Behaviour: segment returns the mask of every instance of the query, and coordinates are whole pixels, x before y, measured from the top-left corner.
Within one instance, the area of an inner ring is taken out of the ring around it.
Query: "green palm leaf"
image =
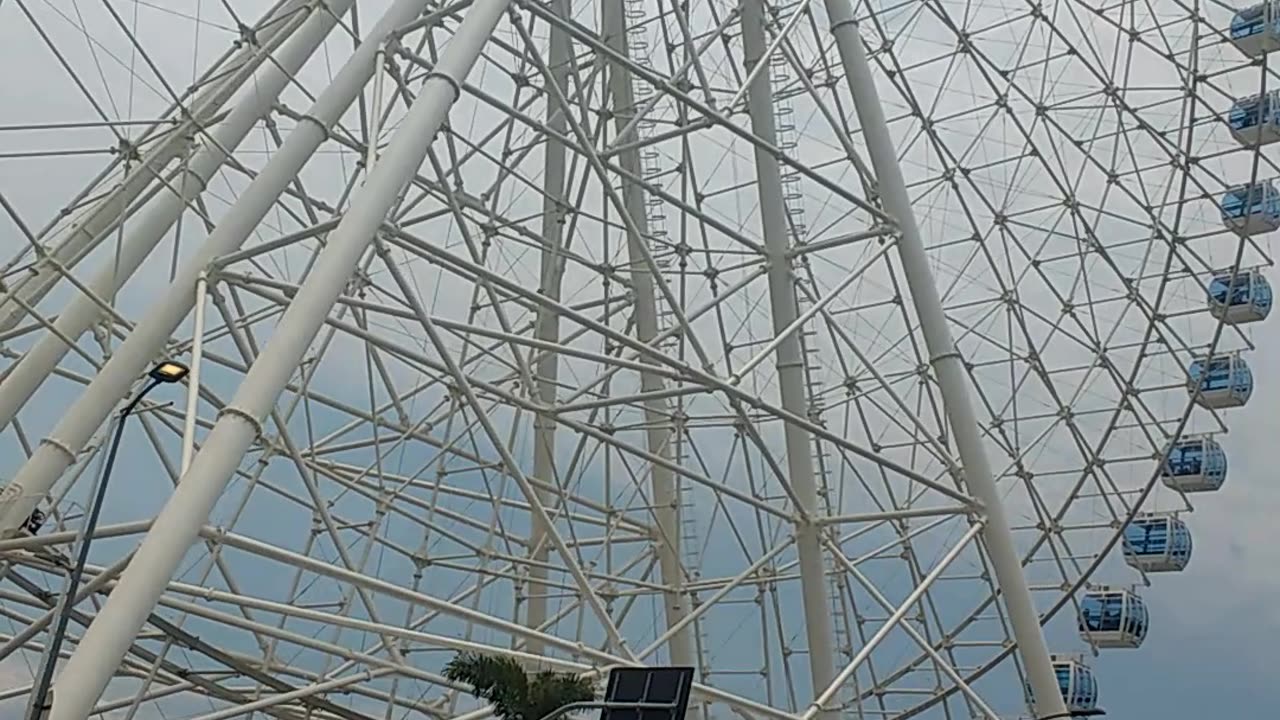
[[[593,681],[572,674],[542,671],[530,677],[516,660],[506,657],[497,657],[465,652],[457,654],[445,667],[443,673],[450,680],[472,686],[473,694],[492,704],[495,715],[503,720],[539,720],[559,708],[571,703],[589,701],[595,698]]]

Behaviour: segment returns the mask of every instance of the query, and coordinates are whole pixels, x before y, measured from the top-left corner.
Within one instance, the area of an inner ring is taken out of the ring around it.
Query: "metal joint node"
[[[233,416],[241,419],[250,424],[254,430],[255,437],[262,437],[264,433],[263,424],[255,417],[250,413],[236,406],[229,405],[220,410],[217,415],[218,420],[225,415]]]
[[[240,36],[237,42],[252,47],[258,47],[258,40],[256,32],[253,28],[243,23],[239,23],[237,30]]]
[[[55,437],[50,436],[42,439],[40,443],[55,449],[64,454],[68,462],[74,462],[76,458],[76,453],[71,447],[60,439]]]
[[[431,70],[424,79],[429,80],[433,78],[438,78],[442,79],[448,83],[453,91],[454,95],[454,101],[460,98],[462,91],[460,82],[446,73],[436,70]]]
[[[932,365],[936,365],[940,362],[947,359],[952,359],[963,360],[963,356],[957,350],[953,349],[946,352],[931,355],[930,362]]]
[[[854,18],[846,18],[831,23],[829,27],[830,34],[834,34],[839,30],[848,25],[853,25],[856,31],[858,23]]]
[[[296,121],[300,124],[304,122],[309,122],[315,125],[327,137],[331,134],[327,125],[313,115],[306,113],[301,114],[297,115]]]

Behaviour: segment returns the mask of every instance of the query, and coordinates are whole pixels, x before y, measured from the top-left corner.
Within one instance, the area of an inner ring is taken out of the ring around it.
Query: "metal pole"
[[[198,251],[180,269],[167,291],[141,320],[51,432],[37,447],[6,488],[12,499],[0,504],[0,537],[12,536],[83,448],[130,385],[164,347],[170,336],[192,309],[196,283],[212,260],[239,249],[319,146],[327,139],[329,130],[352,103],[373,72],[375,54],[388,34],[420,14],[430,0],[397,0],[352,55],[269,162],[239,197]],[[0,385],[1,396],[9,381]]]
[[[0,331],[11,330],[26,316],[26,306],[34,306],[48,293],[61,276],[58,266],[72,267],[121,221],[133,202],[148,189],[171,161],[185,151],[192,137],[210,125],[223,105],[269,57],[278,44],[298,27],[311,0],[285,0],[265,12],[254,31],[257,43],[242,43],[240,49],[231,55],[226,67],[215,68],[214,72],[222,76],[190,102],[174,108],[185,119],[162,132],[168,136],[154,144],[147,142],[141,160],[102,197],[46,256],[37,260],[32,272],[23,276],[8,290],[0,293]],[[134,147],[144,146],[142,142],[135,140]],[[154,140],[144,133],[141,140]],[[167,123],[160,121],[153,129]]]
[[[395,668],[383,667],[376,669],[368,669],[355,673],[301,687],[292,691],[280,693],[242,704],[195,717],[191,720],[229,720],[233,718],[252,717],[257,712],[299,699],[330,692],[361,682],[365,682],[397,672]]]
[[[931,641],[909,623],[899,625],[902,629],[934,662],[937,668],[952,681],[973,704],[986,720],[999,720],[999,716],[988,705],[967,683],[950,661],[934,648]],[[827,539],[827,547],[838,564],[855,579],[874,600],[885,610],[892,611],[893,606],[871,581],[867,579],[843,553],[839,546]]]
[[[542,218],[542,247],[539,291],[556,302],[560,302],[564,263],[562,253],[565,222],[569,210],[565,194],[566,148],[559,140],[548,136],[544,157],[544,196]],[[527,595],[526,624],[535,629],[542,627],[547,618],[547,566],[550,550],[548,530],[535,513],[532,525]],[[554,485],[555,480],[555,449],[557,422],[550,413],[535,413],[534,463],[533,476],[541,482]],[[561,26],[549,22],[549,72],[561,88],[566,86],[570,75],[571,50],[569,37]],[[559,353],[547,351],[540,353],[536,368],[537,393],[540,404],[549,408],[556,404],[559,363]],[[539,306],[535,328],[536,339],[553,344],[560,342],[560,316],[552,306]],[[548,96],[546,125],[560,136],[567,135],[566,110],[557,108]],[[568,0],[550,0],[549,10],[558,17],[567,18],[569,13]],[[553,508],[556,498],[550,490],[538,489],[538,500],[548,509]],[[542,644],[531,640],[526,647],[530,653],[542,653]]]
[[[645,263],[649,230],[643,187],[631,178],[640,178],[642,171],[638,149],[633,146],[619,153],[618,162],[629,177],[623,177],[621,192],[623,204],[637,231],[627,233],[628,267],[632,286],[636,338],[649,345],[659,334],[654,282]],[[680,501],[674,473],[665,466],[651,463],[650,472],[656,533],[655,543],[664,590],[664,609],[668,628],[679,626],[691,609],[689,596],[684,589],[685,581],[681,555]],[[646,399],[643,404],[648,452],[674,462],[670,410],[666,402],[659,396]],[[636,111],[632,74],[619,63],[613,63],[608,71],[616,132],[621,133],[629,127],[631,115]],[[605,41],[620,57],[628,57],[625,0],[606,0],[602,7]],[[686,626],[669,638],[669,658],[673,665],[699,667],[693,638]],[[663,377],[657,373],[640,371],[641,393],[661,393],[666,389]],[[653,359],[642,357],[642,363],[653,364]],[[632,138],[618,137],[615,142],[626,142]]]
[[[808,431],[788,421],[784,426],[788,479],[802,515],[796,522],[796,540],[813,697],[819,697],[835,679],[833,631],[821,537],[822,528],[816,518],[820,509],[817,486],[811,459],[812,439]],[[773,328],[780,335],[798,318],[798,309],[787,236],[787,222],[778,157],[756,145],[754,151]],[[790,332],[776,347],[776,365],[782,408],[795,416],[808,417],[803,355],[798,334]],[[772,83],[768,72],[757,73],[748,87],[747,102],[753,133],[769,146],[777,144]],[[748,69],[767,61],[765,35],[766,10],[761,0],[743,0],[741,21],[745,63]],[[827,710],[819,717],[834,718],[837,713]]]
[[[354,0],[330,0],[331,9],[313,12],[276,57],[252,79],[251,89],[223,122],[219,123],[181,173],[177,186],[164,189],[129,230],[119,252],[112,255],[86,285],[91,294],[78,291],[53,321],[53,332],[47,333],[11,368],[0,388],[0,430],[7,426],[71,349],[64,338],[76,339],[102,317],[102,302],[108,302],[142,264],[186,210],[189,202],[203,192],[207,183],[263,117],[270,113],[280,94],[324,40],[342,15],[353,5]],[[0,532],[7,527],[0,521]]]
[[[187,550],[192,545],[247,449],[262,431],[262,424],[302,359],[381,224],[417,170],[461,91],[461,86],[507,8],[511,0],[478,0],[448,43],[377,166],[354,197],[347,212],[317,258],[305,282],[281,318],[270,341],[248,371],[234,397],[223,410],[203,446],[136,552],[135,558],[88,629],[55,685],[54,702],[50,720],[83,720],[108,683],[125,652],[142,627]]]
[[[634,667],[639,665],[616,654],[571,640],[527,628],[521,623],[512,622],[475,610],[456,601],[438,598],[394,583],[359,574],[327,562],[273,545],[208,526],[203,526],[197,529],[202,538],[217,540],[220,544],[343,582],[360,586],[381,594],[501,632],[527,638],[536,637],[569,653],[600,663]],[[794,714],[710,686],[694,683],[693,693],[710,702],[722,702],[755,716],[773,718],[777,720],[797,720]],[[563,666],[564,661],[549,659],[551,664]],[[393,628],[387,632],[400,632]],[[203,591],[195,594],[203,596]]]
[[[147,394],[161,383],[153,378],[121,412],[115,433],[95,493],[90,502],[85,523],[81,527],[77,537],[78,547],[76,559],[54,613],[54,628],[42,658],[37,681],[29,698],[27,715],[29,720],[40,720],[48,709],[47,698],[49,688],[71,614],[71,610],[87,561],[89,551],[126,423],[130,414]]]
[[[194,452],[195,433],[200,385],[200,372],[203,353],[206,299],[209,279],[202,273],[196,283],[195,310],[190,366],[187,379],[188,391],[186,411],[182,441],[180,473],[185,473],[190,465]]]
[[[870,638],[866,640],[858,652],[840,672],[830,686],[813,701],[810,707],[801,716],[802,720],[809,720],[822,712],[825,705],[834,699],[843,684],[848,681],[862,664],[867,661],[871,654],[903,620],[941,575],[961,554],[981,530],[982,525],[981,521],[976,521],[959,541],[935,564],[933,569],[927,574],[889,616]]]
[[[902,266],[938,383],[961,463],[965,483],[973,495],[984,504],[987,518],[982,537],[1002,594],[1033,693],[1036,715],[1056,716],[1067,712],[1051,663],[1035,606],[1028,586],[983,443],[981,431],[970,400],[967,373],[950,331],[909,197],[851,5],[847,0],[825,0],[825,5],[877,179],[884,209],[898,221],[901,235],[897,245]]]
[[[675,703],[647,703],[627,702],[581,701],[567,704],[556,709],[544,716],[540,720],[554,720],[567,714],[583,710],[593,709],[610,710],[627,710],[638,711],[637,715],[642,717],[646,714],[642,711],[672,711],[679,706]]]

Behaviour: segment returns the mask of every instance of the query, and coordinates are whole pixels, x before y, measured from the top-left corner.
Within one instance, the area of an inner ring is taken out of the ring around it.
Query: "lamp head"
[[[149,373],[149,377],[157,381],[164,383],[175,383],[180,381],[187,376],[189,370],[185,365],[172,361],[163,361],[154,367]]]

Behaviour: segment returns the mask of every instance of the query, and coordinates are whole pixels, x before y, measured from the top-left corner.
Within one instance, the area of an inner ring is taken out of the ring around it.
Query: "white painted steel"
[[[663,466],[655,465],[650,472],[655,524],[655,546],[662,580],[667,588],[663,597],[663,609],[667,627],[677,627],[690,612],[690,600],[684,588],[686,580],[681,562],[680,501],[675,474]],[[659,334],[658,302],[654,279],[644,259],[651,256],[648,238],[650,231],[641,187],[636,183],[623,180],[621,190],[623,208],[631,224],[626,233],[626,265],[635,295],[634,307],[635,337],[643,343],[654,343]],[[671,425],[670,407],[664,399],[653,397],[643,401],[646,448],[649,452],[666,460],[673,459],[676,439]],[[609,70],[609,88],[615,109],[614,124],[618,134],[626,131],[630,120],[629,113],[637,106],[631,74],[615,64]],[[622,57],[629,57],[627,42],[627,21],[624,0],[606,0],[602,7],[602,24],[611,47]],[[675,665],[695,667],[699,665],[691,629],[687,626],[669,638],[669,661]],[[634,177],[640,174],[639,151],[633,148],[621,151],[617,159],[622,170]],[[640,388],[643,393],[662,393],[667,388],[664,379],[655,373],[640,371]],[[622,143],[635,136],[619,136]]]
[[[184,163],[176,190],[167,187],[143,209],[136,223],[128,228],[121,246],[86,285],[92,295],[78,293],[57,316],[52,329],[11,368],[0,391],[0,428],[6,427],[56,367],[59,361],[70,351],[65,339],[75,340],[103,317],[102,309],[147,258],[227,160],[260,120],[271,111],[279,96],[352,5],[354,0],[333,0],[314,12],[286,38],[277,57],[273,57],[249,83],[243,99],[205,138],[189,161]],[[13,527],[9,512],[0,519],[0,533]],[[27,283],[33,287],[46,284],[38,276]]]
[[[373,73],[373,60],[382,39],[400,25],[420,13],[426,1],[401,0],[383,17],[311,108],[306,120],[293,131],[265,169],[256,177],[197,253],[183,265],[163,297],[134,329],[51,433],[7,485],[10,498],[0,503],[0,536],[12,536],[52,487],[128,389],[131,384],[162,351],[165,341],[192,309],[197,282],[214,259],[239,249],[321,143]],[[315,15],[316,45],[334,23]],[[300,42],[311,43],[310,36]]]
[[[152,188],[160,171],[188,149],[191,137],[200,135],[218,115],[227,101],[250,80],[260,66],[273,64],[268,59],[279,44],[289,37],[308,16],[313,0],[280,0],[264,14],[251,31],[257,43],[236,43],[237,48],[205,78],[209,82],[182,111],[173,113],[177,122],[166,128],[166,123],[158,123],[143,137],[162,138],[158,143],[146,146],[138,161],[99,198],[65,234],[52,242],[53,248],[36,261],[32,271],[23,274],[13,286],[0,295],[0,331],[11,329],[27,315],[26,306],[34,306],[49,292],[68,269],[72,268],[121,221],[139,197]]]
[[[886,210],[898,221],[898,252],[940,391],[962,466],[962,482],[983,504],[987,519],[983,529],[984,547],[991,561],[1013,629],[1013,636],[1027,671],[1039,717],[1066,713],[1034,603],[1023,570],[970,397],[970,379],[951,333],[903,177],[852,8],[848,0],[825,0],[845,71]]]
[[[408,116],[397,131],[388,151],[356,196],[299,293],[282,318],[271,341],[249,371],[229,406],[225,409],[170,500],[155,521],[118,586],[86,632],[54,685],[54,704],[49,720],[69,720],[83,718],[106,686],[130,642],[141,627],[247,449],[320,328],[329,309],[372,240],[374,233],[420,164],[458,94],[461,85],[507,7],[507,0],[478,0],[467,13],[465,23],[422,88]],[[423,3],[403,2],[394,7],[417,15]]]
[[[73,542],[107,417],[159,357],[192,358],[185,407],[175,391],[140,404],[77,600],[65,654],[111,701],[71,695],[62,713],[299,717],[484,717],[491,711],[441,680],[441,666],[458,650],[505,655],[529,667],[602,675],[615,665],[676,662],[696,667],[695,718],[1037,718],[1056,702],[1036,646],[1043,622],[1055,652],[1136,644],[1080,635],[1074,601],[1090,590],[1184,569],[1185,553],[1126,554],[1120,532],[1134,515],[1161,531],[1198,531],[1184,484],[1161,477],[1161,454],[1177,438],[1222,434],[1231,419],[1275,404],[1197,392],[1187,378],[1192,359],[1236,353],[1254,367],[1262,397],[1270,360],[1255,350],[1266,308],[1206,304],[1206,283],[1272,265],[1264,238],[1239,236],[1217,207],[1227,187],[1265,182],[1280,145],[1241,146],[1218,114],[1275,84],[1221,40],[1231,12],[1223,7],[1106,13],[1072,0],[1049,0],[1028,14],[945,0],[924,8],[837,0],[711,5],[665,0],[515,0],[484,34],[463,18],[472,1],[397,3],[372,0],[341,19],[216,169],[194,152],[243,120],[266,54],[283,60],[331,0],[277,2],[296,11],[270,28],[244,28],[262,1],[225,0],[189,16],[166,6],[109,2],[77,6],[91,42],[51,3],[0,3],[0,56],[19,66],[31,41],[46,51],[38,95],[0,109],[0,176],[25,180],[0,187],[0,232],[21,250],[0,272],[0,481],[12,479],[0,497],[0,614],[15,625],[0,641],[0,663],[36,665],[53,602],[38,589],[67,584],[57,558]],[[455,99],[437,64],[484,35],[482,55]],[[1121,703],[1124,657],[1100,666],[1101,704]],[[420,114],[453,103],[432,140]],[[109,595],[107,609],[78,649],[82,627]],[[142,537],[142,561],[118,577]]]
[[[795,531],[804,613],[809,671],[814,697],[822,695],[837,677],[834,656],[834,632],[828,600],[827,561],[821,542],[821,510],[811,454],[813,439],[806,430],[788,422],[784,428],[787,473],[786,482],[795,496],[798,515]],[[759,144],[754,149],[771,318],[775,334],[785,331],[799,316],[794,281],[781,175],[777,158]],[[809,412],[805,379],[805,361],[799,339],[794,332],[777,341],[775,362],[782,408],[796,416],[804,416]],[[770,147],[777,144],[772,83],[768,72],[759,72],[749,81],[746,105],[754,134]],[[768,16],[763,0],[744,0],[741,21],[745,65],[749,68],[767,61],[764,26]],[[824,707],[818,717],[834,720],[838,712]]]

